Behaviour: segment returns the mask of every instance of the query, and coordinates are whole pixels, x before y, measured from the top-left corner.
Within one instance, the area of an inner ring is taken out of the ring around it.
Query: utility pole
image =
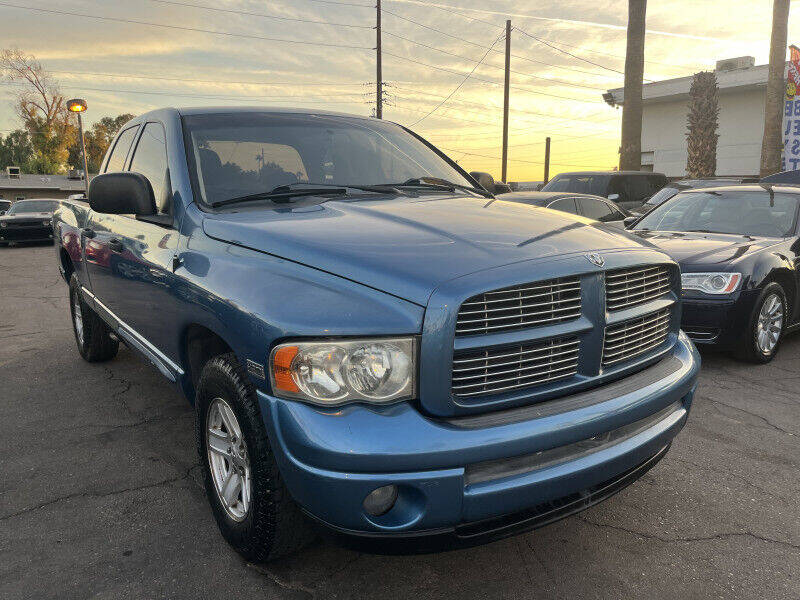
[[[790,0],[774,0],[768,76],[765,103],[765,116],[760,165],[760,177],[766,176],[780,171],[781,165],[781,154],[783,147],[782,125],[783,103],[786,84],[784,80],[787,39],[788,18],[790,5]]]
[[[505,64],[504,93],[503,130],[502,163],[502,182],[507,182],[508,135],[509,103],[510,71],[511,45],[511,20],[506,20],[506,27]]]
[[[376,7],[377,11],[376,22],[376,50],[377,54],[376,67],[376,77],[377,81],[376,88],[376,118],[382,119],[383,98],[382,63],[381,6],[381,0],[376,0]]]
[[[551,139],[548,135],[545,142],[545,155],[544,170],[543,183],[547,184],[549,180],[550,154],[550,149]]]
[[[622,121],[620,159],[619,166],[620,170],[633,170],[637,171],[641,169],[642,94],[644,67],[645,25],[647,0],[628,0],[628,12],[627,43],[624,80],[624,99]]]

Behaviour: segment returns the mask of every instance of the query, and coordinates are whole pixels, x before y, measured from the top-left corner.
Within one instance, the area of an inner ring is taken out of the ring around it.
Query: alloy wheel
[[[84,342],[84,334],[83,317],[80,300],[80,294],[76,288],[73,293],[73,300],[72,305],[73,321],[78,342],[82,345]]]
[[[233,411],[226,401],[218,397],[213,400],[209,407],[206,420],[206,443],[209,466],[212,478],[219,500],[230,518],[238,522],[243,521],[247,516],[251,502],[251,471],[247,447],[242,435],[241,428]]]
[[[756,330],[755,334],[757,346],[760,352],[766,355],[771,355],[777,345],[781,335],[784,315],[784,309],[782,299],[776,294],[770,294],[764,301],[758,316]]]

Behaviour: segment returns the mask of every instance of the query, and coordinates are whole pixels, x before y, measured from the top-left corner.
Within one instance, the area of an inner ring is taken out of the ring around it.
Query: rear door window
[[[606,221],[612,220],[613,213],[608,204],[600,200],[589,198],[579,198],[578,202],[581,212],[585,217],[605,222]]]
[[[165,132],[161,123],[149,122],[145,126],[135,149],[129,170],[144,175],[149,180],[153,190],[157,209],[159,213],[169,213],[168,171]]]
[[[118,172],[123,170],[128,153],[139,127],[138,125],[129,128],[120,133],[107,160],[106,167],[104,172]]]

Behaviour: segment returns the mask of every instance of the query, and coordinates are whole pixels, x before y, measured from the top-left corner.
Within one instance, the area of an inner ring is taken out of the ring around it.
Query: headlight
[[[741,280],[741,273],[735,273],[722,272],[718,273],[683,273],[681,276],[682,290],[698,290],[710,294],[726,294],[734,292],[737,288]]]
[[[304,400],[317,404],[331,406],[357,401],[381,404],[411,398],[415,388],[416,344],[414,338],[395,338],[283,343],[275,347],[270,356],[270,375],[274,395]]]

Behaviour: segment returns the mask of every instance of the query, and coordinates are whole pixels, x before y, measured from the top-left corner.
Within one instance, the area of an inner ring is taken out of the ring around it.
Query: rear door
[[[178,229],[172,214],[172,197],[168,167],[165,129],[160,122],[148,122],[144,126],[132,152],[127,170],[144,175],[152,185],[158,214],[152,217],[136,217],[132,215],[115,215],[111,248],[111,287],[108,299],[110,310],[132,330],[157,350],[167,347],[172,326],[176,321],[177,302],[174,293],[173,261],[178,243]]]
[[[98,213],[90,211],[87,221],[87,226],[82,232],[81,236],[87,272],[92,293],[105,305],[111,301],[111,252],[108,241],[115,235],[113,228],[117,220],[116,216]],[[118,172],[124,169],[130,150],[140,127],[136,125],[121,132],[118,136],[105,162],[104,172]]]

